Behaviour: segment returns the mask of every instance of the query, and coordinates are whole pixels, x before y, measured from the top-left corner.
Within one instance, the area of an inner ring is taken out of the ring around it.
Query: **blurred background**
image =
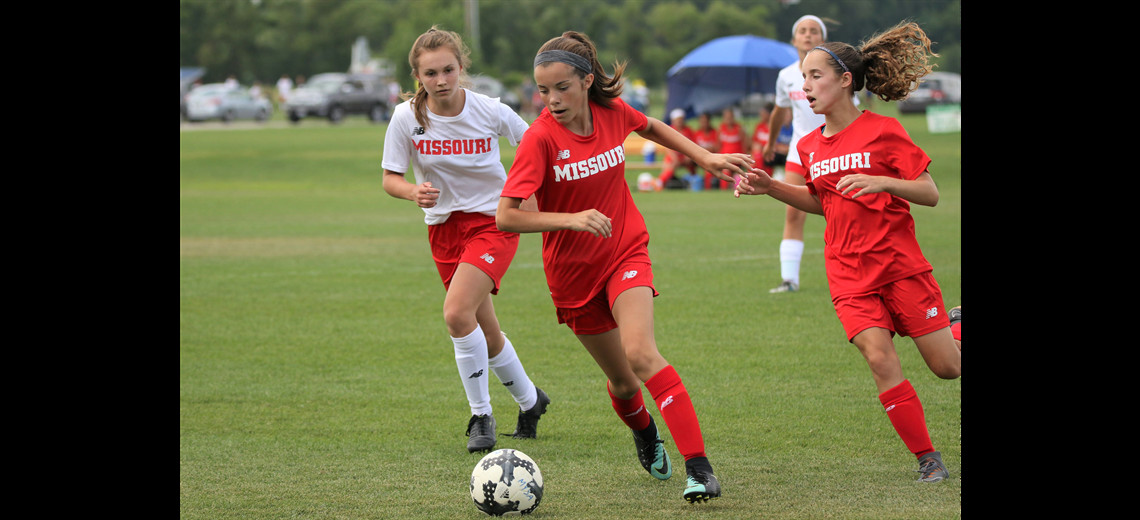
[[[180,0],[180,119],[188,118],[188,92],[196,85],[227,85],[254,101],[213,98],[198,101],[192,119],[285,117],[295,122],[307,117],[335,118],[358,113],[377,120],[385,119],[399,92],[414,89],[406,54],[415,38],[434,24],[461,33],[472,50],[472,74],[483,78],[477,89],[501,98],[530,120],[536,115],[531,103],[532,61],[538,47],[569,28],[586,33],[597,43],[603,64],[627,60],[628,101],[655,117],[665,119],[669,70],[700,45],[729,35],[753,35],[786,43],[791,39],[791,24],[803,14],[816,14],[826,22],[829,40],[854,44],[905,19],[920,23],[935,43],[938,72],[961,73],[961,0],[313,0]],[[309,90],[307,105],[288,105],[291,96],[318,77],[327,81],[318,93]],[[354,106],[331,107],[327,97],[332,92],[360,97]],[[244,111],[217,108],[245,103]],[[269,115],[258,98],[269,102]]]

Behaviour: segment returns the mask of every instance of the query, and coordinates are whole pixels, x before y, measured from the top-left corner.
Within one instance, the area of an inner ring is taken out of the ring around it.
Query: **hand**
[[[437,203],[439,196],[440,190],[432,187],[430,182],[425,182],[422,184],[416,186],[413,190],[412,198],[420,208],[427,208],[434,207]]]
[[[748,195],[759,195],[766,194],[771,186],[772,180],[769,174],[760,168],[755,168],[744,174],[734,190],[734,196],[739,198],[741,194]]]
[[[841,178],[836,185],[836,189],[845,195],[849,194],[853,200],[863,195],[886,191],[890,182],[890,178],[882,176],[878,176],[862,174],[850,174]]]
[[[597,210],[592,209],[572,214],[569,229],[576,231],[583,231],[592,233],[593,235],[605,238],[610,238],[612,231],[612,220]]]
[[[754,163],[754,159],[750,154],[736,153],[730,154],[711,154],[698,164],[707,171],[711,172],[717,177],[723,180],[735,182],[734,175],[742,175],[746,172],[751,169]]]

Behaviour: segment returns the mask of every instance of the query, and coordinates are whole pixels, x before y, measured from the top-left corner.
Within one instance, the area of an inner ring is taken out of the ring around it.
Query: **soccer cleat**
[[[917,481],[926,482],[937,482],[949,477],[948,471],[942,462],[940,452],[935,451],[922,456],[919,460],[920,468],[916,471],[920,473],[920,477]]]
[[[467,444],[467,448],[470,453],[478,451],[490,451],[496,443],[496,435],[495,430],[496,422],[492,414],[485,414],[483,415],[472,415],[468,425],[466,434],[469,438]]]
[[[523,412],[520,408],[516,430],[508,435],[515,438],[535,438],[537,424],[550,402],[549,397],[540,388],[535,387],[537,394],[537,399],[536,404],[530,409]]]
[[[774,293],[795,292],[799,290],[798,284],[790,280],[784,280],[780,285],[776,287],[769,290],[769,293]]]
[[[713,473],[711,466],[705,457],[698,457],[686,461],[686,468],[687,478],[683,498],[690,503],[702,502],[721,496],[721,490],[719,482]]]
[[[633,436],[639,461],[644,469],[657,479],[664,480],[671,478],[672,470],[669,456],[658,433],[652,418],[650,416],[650,425],[643,432],[633,431]],[[647,436],[652,435],[654,440],[646,440],[642,438],[642,432]]]
[[[951,325],[953,325],[957,322],[960,322],[962,319],[962,311],[961,306],[956,306],[948,311],[949,320]]]

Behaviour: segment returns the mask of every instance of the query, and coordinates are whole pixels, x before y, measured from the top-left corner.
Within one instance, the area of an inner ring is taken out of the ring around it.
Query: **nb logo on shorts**
[[[567,159],[570,157],[570,151],[568,150],[562,150],[557,153],[556,160],[560,160]]]
[[[630,270],[632,271],[627,271],[623,274],[622,279],[623,280],[630,279],[634,277],[638,274],[638,271],[634,270]]]
[[[935,308],[928,309],[926,312],[926,319],[929,319],[934,317],[938,315],[938,310],[935,306]]]
[[[484,260],[489,264],[493,263],[495,259],[494,258],[493,256],[488,253],[484,253],[480,258]]]

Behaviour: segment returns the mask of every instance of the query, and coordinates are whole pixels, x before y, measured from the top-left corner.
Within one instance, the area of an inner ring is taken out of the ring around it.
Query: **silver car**
[[[261,122],[268,120],[273,110],[272,104],[268,99],[260,97],[254,97],[246,87],[231,87],[221,83],[212,83],[196,87],[187,94],[186,101],[186,118],[191,121],[198,121],[218,119],[224,122],[228,122],[240,119],[250,119]]]
[[[898,108],[901,113],[920,113],[925,112],[928,106],[943,104],[961,104],[962,91],[961,75],[957,73],[941,72],[932,72],[922,79],[917,89],[905,99],[898,102]]]

